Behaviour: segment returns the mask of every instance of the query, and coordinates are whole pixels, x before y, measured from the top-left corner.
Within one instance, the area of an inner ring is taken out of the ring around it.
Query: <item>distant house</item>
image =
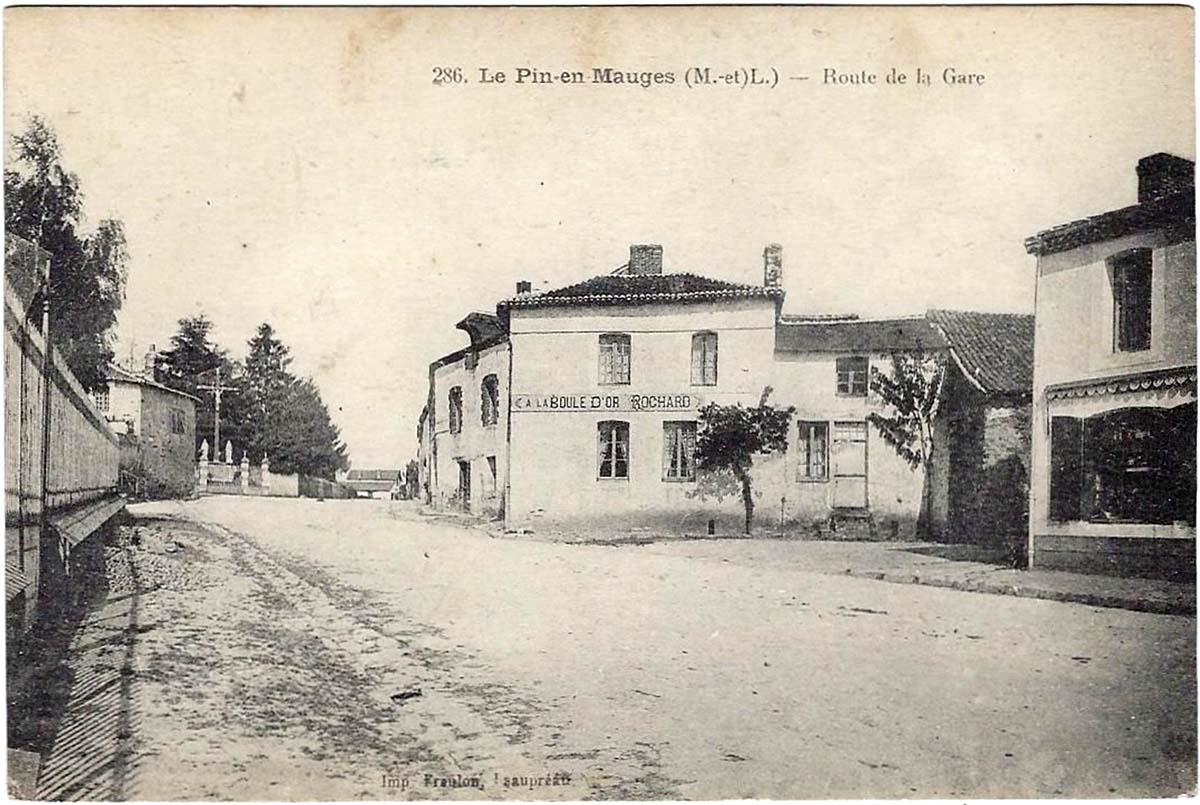
[[[359,497],[388,498],[398,495],[399,489],[403,482],[403,471],[398,469],[350,469],[340,483],[354,490]]]
[[[93,400],[112,425],[120,440],[122,487],[151,498],[183,497],[193,492],[196,482],[195,431],[195,409],[199,400],[191,395],[170,388],[152,379],[151,372],[138,373],[111,363],[107,372],[107,387],[92,391]]]
[[[1138,203],[1042,231],[1026,240],[1026,249],[1037,258],[1037,290],[1030,531],[1032,567],[1193,579],[1195,571],[1196,433],[1196,279],[1194,162],[1160,152],[1138,161]]]

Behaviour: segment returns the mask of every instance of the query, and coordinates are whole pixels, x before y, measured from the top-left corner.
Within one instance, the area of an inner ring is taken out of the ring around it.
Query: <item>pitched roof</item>
[[[946,346],[942,336],[925,318],[912,316],[886,319],[864,319],[850,318],[834,319],[782,318],[776,328],[776,352],[885,352],[908,349],[939,349]]]
[[[123,382],[155,388],[162,391],[181,396],[199,403],[199,398],[185,392],[177,390],[158,382],[132,372],[114,363],[109,363],[106,370],[106,378],[111,382]]]
[[[983,392],[1008,394],[1031,393],[1033,369],[1034,319],[1032,315],[1002,313],[984,313],[968,311],[930,310],[927,315],[930,321],[940,330],[949,346],[951,355],[967,379]]]
[[[1057,253],[1088,244],[1142,232],[1178,226],[1195,229],[1195,197],[1193,192],[1184,192],[1114,210],[1050,228],[1026,239],[1025,246],[1028,253],[1038,255]]]
[[[614,274],[597,276],[579,283],[550,291],[521,295],[502,301],[497,309],[591,305],[633,305],[678,302],[689,303],[744,298],[768,298],[780,300],[785,296],[782,288],[738,284],[687,273],[672,274]]]

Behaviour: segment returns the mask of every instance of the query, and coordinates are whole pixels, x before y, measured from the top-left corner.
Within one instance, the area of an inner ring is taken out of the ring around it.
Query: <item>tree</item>
[[[34,243],[50,253],[51,339],[83,386],[89,390],[104,384],[107,364],[113,359],[112,330],[124,297],[128,252],[123,225],[117,220],[103,219],[92,234],[80,234],[83,198],[78,176],[63,167],[60,146],[51,127],[39,117],[32,118],[26,130],[13,135],[5,174],[5,230]]]
[[[171,337],[171,348],[160,352],[156,358],[155,373],[158,380],[171,388],[193,395],[199,399],[196,410],[196,448],[214,434],[215,400],[211,391],[199,389],[200,385],[213,385],[217,379],[216,369],[220,369],[221,385],[229,384],[239,376],[239,367],[229,359],[227,353],[212,342],[210,334],[214,324],[202,313],[195,316],[183,318],[178,321],[179,330]],[[237,433],[231,413],[236,411],[231,392],[225,392],[222,401],[222,433],[232,436]],[[211,455],[216,457],[223,445],[213,445]]]
[[[310,378],[298,379],[288,371],[291,361],[290,350],[276,336],[272,327],[264,322],[250,341],[236,407],[236,425],[243,448],[255,462],[266,456],[270,459],[272,471],[283,474],[300,473],[332,480],[337,471],[349,467],[345,447],[315,384]]]
[[[414,459],[410,459],[407,463],[404,475],[406,492],[404,496],[408,499],[416,499],[419,488],[419,467],[418,462]]]
[[[910,352],[892,353],[890,373],[885,374],[873,367],[869,383],[870,389],[892,408],[893,414],[885,415],[873,412],[867,418],[879,431],[884,439],[913,470],[924,467],[925,471],[921,508],[917,523],[918,532],[928,537],[931,533],[930,513],[932,487],[928,479],[934,456],[934,425],[945,376],[945,358],[940,354],[928,353],[918,347]]]
[[[702,479],[702,490],[716,489],[719,497],[722,479],[732,480],[740,490],[745,512],[745,534],[751,534],[754,507],[752,471],[754,456],[786,451],[788,430],[794,407],[779,409],[767,403],[772,388],[766,387],[756,407],[743,407],[740,403],[731,406],[711,403],[701,408],[696,447],[697,470],[708,477]]]

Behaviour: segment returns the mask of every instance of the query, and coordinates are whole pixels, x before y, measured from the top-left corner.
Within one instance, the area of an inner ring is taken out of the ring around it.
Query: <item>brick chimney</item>
[[[654,244],[635,244],[630,246],[630,254],[628,271],[629,275],[643,275],[662,274],[662,262],[663,246]]]
[[[531,293],[532,289],[532,283],[527,280],[521,280],[516,283],[516,293],[519,295]]]
[[[1137,164],[1138,184],[1138,203],[1145,203],[1157,200],[1180,192],[1192,192],[1194,188],[1194,163],[1189,160],[1161,152],[1141,158]]]
[[[773,243],[766,246],[763,253],[764,265],[764,275],[763,284],[767,287],[782,287],[783,261],[782,253],[784,248],[779,244]]]

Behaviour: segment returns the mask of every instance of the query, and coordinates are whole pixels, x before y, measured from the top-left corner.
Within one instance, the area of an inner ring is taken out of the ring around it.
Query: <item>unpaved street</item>
[[[609,547],[491,538],[484,532],[426,520],[405,503],[209,497],[196,502],[134,506],[143,544],[122,550],[133,572],[82,625],[72,646],[66,713],[43,773],[42,796],[156,799],[705,798],[1156,796],[1192,790],[1195,779],[1195,619],[818,575],[787,567],[691,556],[671,545]]]

